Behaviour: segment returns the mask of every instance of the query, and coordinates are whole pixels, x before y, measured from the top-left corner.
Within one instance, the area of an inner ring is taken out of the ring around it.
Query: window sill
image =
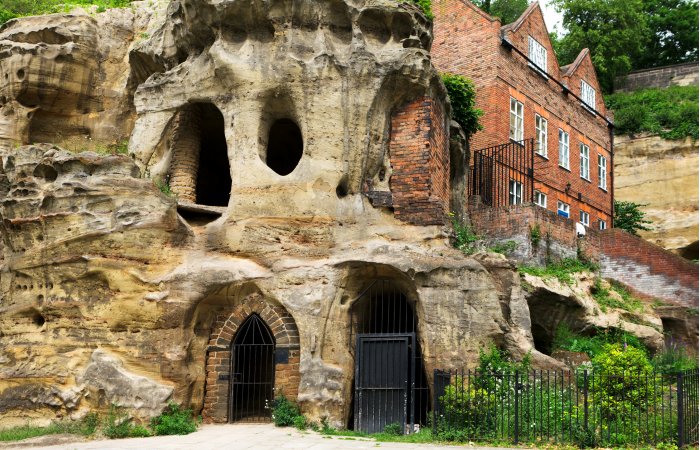
[[[548,154],[543,154],[536,152],[535,153],[536,155],[541,157],[542,158],[546,160],[549,160],[548,156],[546,155]]]
[[[523,147],[525,146],[524,140],[516,140],[512,138],[510,138],[510,142],[520,146]]]
[[[534,204],[537,206],[545,209],[547,208],[546,205],[542,205],[537,203]]]
[[[607,188],[604,188],[600,186],[598,186],[599,189],[607,193],[608,192]]]
[[[581,106],[588,112],[594,116],[596,116],[596,110],[587,104],[585,103],[581,103]]]
[[[571,171],[568,167],[562,166],[560,163],[559,168],[565,170],[569,172],[571,172]]]
[[[580,178],[585,181],[589,183],[593,183],[592,182],[589,178],[587,178],[581,176]]]
[[[549,77],[546,71],[542,70],[540,67],[532,63],[528,63],[528,67],[540,76],[546,80],[549,80]]]

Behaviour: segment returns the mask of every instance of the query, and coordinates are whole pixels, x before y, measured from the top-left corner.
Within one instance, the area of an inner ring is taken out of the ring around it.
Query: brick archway
[[[250,315],[257,314],[266,322],[273,334],[276,343],[275,392],[283,392],[288,399],[296,400],[300,378],[299,373],[299,332],[293,317],[281,306],[276,306],[266,302],[260,294],[252,294],[244,299],[242,303],[230,310],[217,315],[213,326],[207,351],[205,394],[202,416],[205,423],[224,423],[228,422],[230,388],[229,387],[231,345],[238,329]]]

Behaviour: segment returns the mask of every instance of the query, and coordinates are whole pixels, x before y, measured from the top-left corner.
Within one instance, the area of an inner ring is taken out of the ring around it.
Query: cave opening
[[[301,131],[295,122],[289,119],[278,119],[272,125],[269,132],[268,142],[265,161],[267,165],[279,175],[285,176],[291,173],[297,166],[303,154],[303,149],[304,145]]]

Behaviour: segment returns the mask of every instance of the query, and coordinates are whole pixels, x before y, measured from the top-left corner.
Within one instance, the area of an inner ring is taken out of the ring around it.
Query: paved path
[[[40,442],[32,438],[31,448],[25,444],[20,448],[55,450],[85,450],[89,449],[148,450],[154,449],[173,450],[207,450],[211,449],[246,450],[361,450],[369,449],[398,450],[420,449],[425,450],[456,450],[460,448],[479,449],[490,449],[483,447],[378,442],[370,439],[338,436],[329,437],[312,432],[300,432],[291,428],[278,428],[268,424],[262,425],[238,424],[234,425],[203,425],[197,432],[183,436],[165,436],[116,440],[86,441],[54,444],[50,436],[42,437]]]

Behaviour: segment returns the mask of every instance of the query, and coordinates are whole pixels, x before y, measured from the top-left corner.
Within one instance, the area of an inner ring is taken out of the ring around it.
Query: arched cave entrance
[[[352,411],[348,426],[353,429],[369,433],[382,432],[387,425],[396,423],[401,426],[402,432],[414,425],[426,425],[428,416],[429,389],[420,346],[417,336],[418,324],[413,306],[402,291],[389,280],[373,280],[353,305],[351,311],[351,329],[355,355],[355,377],[353,381]]]
[[[231,358],[230,379],[231,385],[229,422],[250,421],[261,421],[265,418],[269,417],[270,413],[267,402],[273,398],[273,394],[275,363],[275,341],[270,329],[257,314],[252,314],[241,326],[237,332],[231,347]]]
[[[296,401],[299,387],[300,342],[298,329],[293,318],[284,307],[267,301],[260,293],[253,293],[241,298],[231,298],[227,289],[212,295],[211,300],[213,306],[223,300],[236,306],[223,308],[215,315],[206,355],[203,418],[206,423],[261,422],[271,421],[271,410],[265,406],[271,404],[275,395],[282,393],[291,401]],[[231,295],[236,296],[237,288],[231,288]]]
[[[268,166],[278,174],[284,176],[290,174],[297,166],[303,154],[304,143],[301,131],[295,122],[289,119],[278,119],[272,125],[269,132],[267,149],[266,150],[265,161]]]
[[[226,139],[224,117],[219,109],[211,103],[193,103],[182,108],[176,115],[171,143],[172,153],[172,160],[170,174],[170,187],[180,202],[217,207],[227,207],[232,184]]]

